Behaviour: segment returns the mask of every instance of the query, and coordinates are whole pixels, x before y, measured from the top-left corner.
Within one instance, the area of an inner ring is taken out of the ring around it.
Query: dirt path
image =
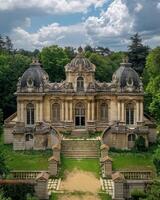
[[[66,190],[72,192],[77,191],[86,192],[97,193],[100,188],[100,182],[91,172],[87,172],[75,170],[67,174],[67,176],[65,180],[61,182],[60,190]]]

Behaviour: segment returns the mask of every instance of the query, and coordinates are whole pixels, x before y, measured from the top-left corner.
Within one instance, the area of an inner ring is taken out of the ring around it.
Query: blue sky
[[[0,0],[0,33],[3,35],[9,35],[13,41],[15,48],[23,48],[28,50],[32,50],[36,48],[40,49],[46,46],[56,44],[63,46],[72,46],[76,47],[80,46],[84,46],[88,44],[94,46],[101,46],[108,47],[112,50],[118,51],[121,50],[126,50],[130,41],[129,39],[134,33],[139,32],[143,39],[144,44],[154,47],[160,45],[160,0]]]

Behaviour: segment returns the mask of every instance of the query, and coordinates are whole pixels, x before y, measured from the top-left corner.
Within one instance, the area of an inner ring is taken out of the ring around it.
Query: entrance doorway
[[[85,128],[85,109],[84,104],[80,103],[78,103],[75,108],[75,124],[76,128]]]

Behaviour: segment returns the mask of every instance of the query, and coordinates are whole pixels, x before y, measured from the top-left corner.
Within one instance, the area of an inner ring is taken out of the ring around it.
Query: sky
[[[127,47],[130,43],[130,37],[137,32],[142,36],[144,44],[153,47],[160,46],[160,0],[0,0],[0,35],[9,35],[14,44],[14,48],[30,50],[39,49],[43,48],[43,47],[55,44],[62,46],[71,46],[75,47],[89,45],[95,47],[100,46],[107,47],[114,51],[127,50]]]

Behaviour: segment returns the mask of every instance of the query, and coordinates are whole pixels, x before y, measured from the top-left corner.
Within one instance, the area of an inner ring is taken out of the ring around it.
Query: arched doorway
[[[76,103],[75,112],[75,127],[78,128],[84,128],[85,126],[85,108],[84,104],[80,103],[78,103],[77,105]]]

